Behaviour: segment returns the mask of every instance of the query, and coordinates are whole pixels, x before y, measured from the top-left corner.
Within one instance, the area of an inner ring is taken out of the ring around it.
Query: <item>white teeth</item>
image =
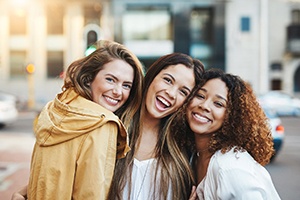
[[[170,106],[169,102],[168,102],[164,99],[160,97],[157,97],[159,101],[161,101],[165,106],[169,107]]]
[[[107,101],[108,101],[114,104],[118,103],[118,100],[113,99],[109,97],[106,97]]]
[[[209,122],[210,120],[208,118],[200,116],[201,115],[195,114],[195,117],[201,121],[204,122]]]

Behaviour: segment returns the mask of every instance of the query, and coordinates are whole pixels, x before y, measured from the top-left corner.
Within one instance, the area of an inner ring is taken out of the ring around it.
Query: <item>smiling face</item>
[[[169,66],[161,71],[153,80],[148,89],[145,102],[146,108],[146,113],[152,117],[158,119],[165,117],[175,112],[183,103],[186,98],[190,93],[195,84],[195,78],[194,74],[193,69],[189,68],[182,64],[173,65]]]
[[[134,77],[134,71],[131,65],[122,60],[118,60],[116,59],[104,65],[102,69],[98,73],[93,81],[90,86],[91,88],[93,101],[98,104],[113,112],[120,108],[126,101],[128,99],[132,85]]]
[[[228,93],[228,89],[225,83],[221,79],[215,78],[207,81],[203,87],[201,87],[192,100],[187,109],[187,119],[190,127],[192,131],[196,134],[209,134],[214,132],[221,128],[225,117],[226,108],[228,103],[228,98],[227,100]]]

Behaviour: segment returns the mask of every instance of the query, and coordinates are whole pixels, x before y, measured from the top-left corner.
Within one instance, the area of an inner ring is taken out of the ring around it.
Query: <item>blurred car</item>
[[[17,120],[18,116],[17,104],[17,100],[15,96],[7,93],[1,92],[0,93],[0,128],[4,126],[12,123]]]
[[[271,159],[272,162],[276,156],[281,149],[283,144],[285,134],[284,133],[284,127],[282,124],[281,120],[275,111],[271,108],[264,106],[263,108],[266,115],[269,120],[269,123],[271,128],[273,140],[274,145],[275,153]]]
[[[292,96],[288,94],[281,91],[271,91],[267,93],[260,96],[259,95],[259,99],[260,103],[264,106],[267,106],[274,110],[279,116],[300,116],[300,99]]]

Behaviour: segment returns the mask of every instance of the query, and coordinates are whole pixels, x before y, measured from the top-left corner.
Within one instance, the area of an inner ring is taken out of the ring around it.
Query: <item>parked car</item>
[[[1,92],[0,93],[0,128],[11,123],[12,123],[17,120],[18,116],[17,104],[17,100],[15,96],[7,93]]]
[[[292,96],[288,94],[281,91],[271,91],[267,93],[260,96],[259,95],[259,100],[262,105],[265,105],[273,109],[280,116],[300,116],[300,99]]]
[[[284,127],[282,124],[281,120],[275,111],[271,108],[264,106],[263,108],[265,113],[269,120],[270,126],[272,133],[273,140],[274,144],[275,153],[271,159],[272,162],[276,156],[277,156],[281,149],[283,144],[285,134],[284,133]]]

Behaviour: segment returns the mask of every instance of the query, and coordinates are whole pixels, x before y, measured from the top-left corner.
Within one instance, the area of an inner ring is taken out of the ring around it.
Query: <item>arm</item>
[[[13,194],[11,200],[26,200],[27,198],[27,185],[23,187],[18,191],[14,193]]]

